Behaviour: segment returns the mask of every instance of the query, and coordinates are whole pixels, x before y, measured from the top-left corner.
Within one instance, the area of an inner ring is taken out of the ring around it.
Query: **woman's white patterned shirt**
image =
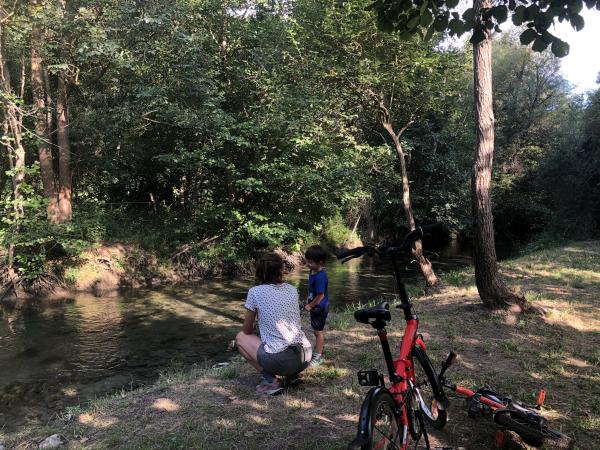
[[[259,285],[251,288],[248,293],[245,308],[251,311],[256,311],[258,315],[258,324],[262,342],[267,353],[277,353],[283,351],[289,346],[295,344],[301,344],[308,348],[310,344],[301,328],[298,295],[296,288],[287,283],[277,285],[269,284]]]

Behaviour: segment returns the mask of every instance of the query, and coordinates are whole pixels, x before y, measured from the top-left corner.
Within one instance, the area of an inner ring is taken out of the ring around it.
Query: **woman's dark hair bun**
[[[279,284],[283,282],[283,277],[284,263],[282,258],[275,253],[266,253],[259,258],[256,263],[256,279],[259,284]]]

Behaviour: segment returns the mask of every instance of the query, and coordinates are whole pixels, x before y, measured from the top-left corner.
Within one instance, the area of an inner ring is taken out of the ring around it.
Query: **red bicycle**
[[[510,430],[516,432],[529,446],[540,447],[546,444],[550,444],[555,448],[568,449],[572,447],[574,442],[570,437],[556,430],[550,429],[547,421],[540,413],[546,394],[543,389],[538,392],[535,405],[528,405],[514,400],[509,396],[503,396],[493,391],[491,387],[485,386],[476,391],[450,382],[445,376],[446,371],[456,359],[457,354],[451,351],[445,362],[442,363],[442,369],[438,376],[443,387],[448,388],[466,399],[468,416],[475,419],[481,416],[491,416],[501,428],[496,434],[496,446],[501,448],[504,444],[504,430]]]
[[[549,428],[547,421],[539,412],[545,398],[545,391],[540,391],[535,405],[528,405],[515,401],[509,396],[501,396],[487,386],[476,391],[451,383],[444,375],[457,357],[453,351],[442,364],[441,371],[437,374],[427,355],[424,340],[418,333],[418,318],[408,298],[405,287],[401,281],[396,255],[410,249],[413,242],[423,237],[424,233],[439,226],[421,226],[408,234],[400,246],[359,247],[337,255],[342,262],[365,255],[391,256],[400,302],[397,306],[403,310],[406,322],[406,326],[400,347],[399,359],[393,360],[385,327],[391,319],[388,301],[374,307],[357,310],[354,314],[355,319],[376,329],[381,344],[388,373],[389,387],[385,383],[384,375],[375,369],[358,371],[358,381],[361,386],[374,386],[366,395],[360,410],[357,437],[350,443],[349,448],[362,450],[381,449],[407,450],[409,435],[415,442],[415,449],[422,437],[427,449],[431,449],[425,423],[437,429],[443,428],[447,421],[447,409],[449,403],[443,388],[451,390],[467,399],[468,415],[473,418],[488,414],[501,428],[496,436],[496,445],[502,447],[504,439],[504,430],[510,430],[518,434],[527,444],[537,447],[549,444],[559,448],[570,448],[574,441],[561,432]]]
[[[340,254],[338,258],[343,262],[365,255],[391,256],[400,302],[397,307],[403,310],[406,322],[406,326],[400,347],[399,359],[393,360],[385,326],[391,319],[388,302],[384,302],[372,308],[361,309],[355,312],[354,317],[359,322],[371,325],[377,332],[383,352],[388,373],[389,387],[385,385],[384,375],[375,369],[358,371],[358,381],[361,386],[374,386],[366,395],[360,411],[357,435],[348,448],[373,449],[408,449],[408,435],[417,443],[423,438],[428,449],[430,448],[425,422],[438,429],[442,428],[447,420],[446,409],[448,402],[439,379],[428,357],[422,336],[418,334],[418,318],[408,298],[405,287],[401,281],[396,254],[409,250],[413,242],[422,238],[424,233],[437,226],[418,228],[407,235],[401,245],[396,247],[359,247]]]

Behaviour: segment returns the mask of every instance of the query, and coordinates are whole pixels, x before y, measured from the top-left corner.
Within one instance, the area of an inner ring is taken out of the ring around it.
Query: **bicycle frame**
[[[476,395],[478,393],[466,387],[458,385],[448,383],[444,381],[443,386],[455,392],[460,395],[470,398]],[[504,403],[492,400],[485,395],[482,395],[477,398],[477,401],[489,407],[493,411],[506,408],[507,404],[508,403]],[[527,408],[540,409],[544,402],[545,398],[545,390],[540,390],[537,395],[536,404],[535,406],[527,405]]]
[[[400,416],[403,429],[401,450],[406,450],[408,446],[408,431],[409,421],[408,417],[406,395],[411,387],[409,383],[414,383],[415,377],[412,350],[417,345],[425,350],[425,344],[421,337],[417,335],[418,327],[418,317],[412,310],[404,284],[400,280],[400,273],[395,256],[392,254],[394,273],[401,302],[398,306],[404,310],[406,325],[401,343],[399,359],[393,360],[386,331],[384,327],[376,330],[380,341],[389,375],[390,384],[389,391],[392,395],[397,406],[400,410]]]
[[[370,255],[391,256],[396,283],[401,302],[397,307],[403,310],[406,323],[397,359],[393,358],[385,327],[390,318],[389,303],[385,302],[376,308],[358,310],[354,314],[357,321],[370,325],[377,330],[389,377],[389,386],[385,385],[384,377],[377,369],[358,371],[359,384],[363,386],[375,386],[366,395],[360,410],[357,436],[350,445],[353,448],[384,448],[391,444],[394,449],[408,450],[408,434],[418,441],[423,438],[428,449],[429,445],[428,435],[425,427],[425,418],[435,428],[441,429],[447,421],[445,410],[448,403],[430,361],[427,357],[425,344],[418,332],[419,319],[413,310],[404,285],[401,281],[400,272],[395,253],[409,250],[412,243],[423,237],[424,231],[434,227],[418,227],[407,235],[401,245],[396,247],[358,247],[336,255],[343,262],[366,254]],[[426,404],[420,390],[420,380],[416,380],[415,358],[427,378],[424,382],[432,387],[433,395],[428,395],[427,401],[432,400],[435,411]],[[382,432],[375,424],[380,418],[389,417],[390,413],[394,416],[393,421],[395,429],[392,433]],[[381,409],[373,410],[385,404],[393,412],[385,413]],[[380,433],[375,436],[373,429]],[[374,437],[379,440],[373,442]]]

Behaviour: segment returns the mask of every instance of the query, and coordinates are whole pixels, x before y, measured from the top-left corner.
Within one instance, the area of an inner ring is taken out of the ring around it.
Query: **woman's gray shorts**
[[[258,347],[257,361],[264,371],[273,375],[288,376],[296,375],[307,367],[312,357],[312,347],[305,348],[302,344],[291,345],[281,352],[275,353],[266,353],[263,343]]]

